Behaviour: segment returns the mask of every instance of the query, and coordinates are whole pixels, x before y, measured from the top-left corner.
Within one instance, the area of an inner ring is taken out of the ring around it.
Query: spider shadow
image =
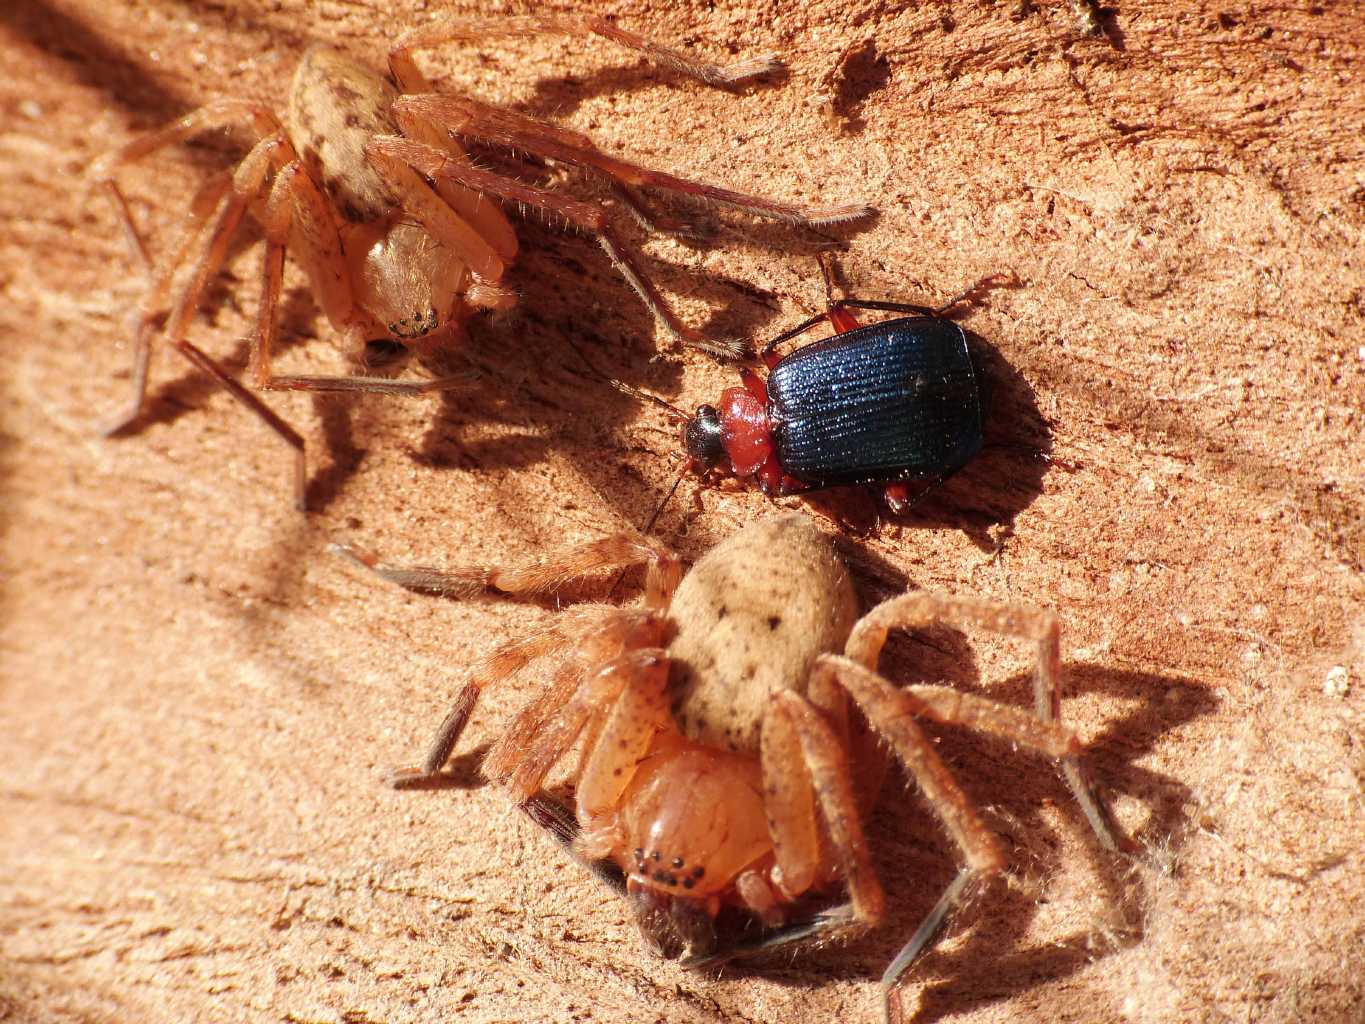
[[[936,946],[922,955],[897,988],[907,1008],[917,989],[916,1009],[905,1018],[924,1024],[1010,998],[1084,969],[1098,958],[1139,941],[1147,899],[1141,871],[1155,847],[1178,852],[1191,791],[1178,780],[1137,765],[1165,735],[1196,718],[1213,713],[1219,703],[1210,686],[1187,678],[1082,665],[1066,667],[1069,692],[1098,694],[1132,703],[1130,710],[1111,721],[1086,749],[1087,767],[1102,791],[1117,791],[1142,800],[1148,814],[1130,833],[1137,855],[1112,855],[1100,848],[1057,772],[1019,770],[1019,757],[981,739],[930,727],[938,751],[1012,855],[1011,873],[1024,867],[1024,885],[994,884],[962,908],[949,924],[949,935],[963,937],[950,948]],[[903,801],[884,788],[880,811],[867,830],[888,895],[887,920],[905,923],[898,929],[883,927],[841,948],[814,951],[793,962],[789,952],[726,966],[727,975],[760,976],[799,988],[823,986],[831,976],[852,980],[877,978],[955,875],[953,850],[942,837],[942,827],[916,794]],[[1058,849],[1068,834],[1081,840],[1093,875],[1104,888],[1109,912],[1095,925],[1031,949],[1024,945],[1046,894],[1046,879],[1058,871]],[[1020,676],[989,688],[990,697],[1028,707],[1032,694],[1031,677]],[[1044,821],[1039,809],[1048,805],[1063,810],[1062,831]],[[910,892],[896,880],[907,876],[923,881]],[[970,665],[959,676],[975,675]]]
[[[581,241],[534,221],[520,226],[524,253],[512,275],[520,293],[518,306],[507,314],[470,321],[469,344],[459,356],[485,379],[472,390],[445,394],[415,457],[431,468],[524,468],[543,462],[550,449],[568,460],[590,487],[627,521],[639,523],[652,502],[641,474],[623,456],[637,448],[622,437],[623,429],[641,420],[640,403],[611,386],[613,379],[664,395],[675,393],[682,376],[682,364],[658,351],[654,318],[605,257],[589,262]],[[734,279],[714,275],[700,280],[673,265],[651,260],[656,279],[667,288],[676,277],[687,276],[686,289],[714,310],[701,330],[708,337],[753,337],[779,314],[777,298]],[[498,423],[506,428],[485,439],[477,436]]]
[[[738,96],[754,91],[779,88],[787,84],[791,78],[790,71],[784,66],[731,87],[710,86],[684,73],[641,57],[632,64],[617,64],[585,73],[547,77],[536,81],[530,99],[514,105],[519,111],[535,117],[558,119],[575,112],[585,100],[607,95],[622,95],[646,90],[661,84],[680,89],[691,88],[728,93]],[[634,51],[622,48],[617,51],[628,60]]]
[[[485,743],[449,758],[439,773],[417,780],[412,780],[391,788],[403,792],[414,792],[479,789],[489,784],[482,772],[482,765],[493,744]]]
[[[51,56],[65,72],[83,85],[101,91],[130,112],[162,119],[191,108],[196,104],[188,95],[167,85],[165,77],[152,75],[146,67],[127,58],[127,47],[113,45],[85,20],[44,0],[0,5],[0,23],[8,24],[15,35],[28,40],[34,47]]]

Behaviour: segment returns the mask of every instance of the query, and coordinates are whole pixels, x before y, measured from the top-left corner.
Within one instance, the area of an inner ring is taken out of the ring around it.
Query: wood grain
[[[912,523],[845,546],[863,553],[868,594],[903,584],[1047,604],[1063,615],[1068,716],[1088,742],[1098,783],[1147,852],[1126,872],[1093,855],[1063,786],[1046,765],[970,736],[943,733],[940,747],[1010,850],[1014,881],[975,907],[906,984],[903,1009],[914,1021],[1360,1022],[1365,991],[1365,615],[1364,418],[1365,26],[1354,2],[1119,2],[1100,39],[1081,35],[1066,3],[624,2],[604,4],[627,28],[716,57],[778,50],[791,64],[785,80],[731,95],[679,80],[605,43],[505,38],[423,59],[444,87],[555,118],[630,158],[720,184],[810,203],[873,202],[881,217],[847,237],[840,282],[858,296],[933,302],[993,272],[1018,276],[972,305],[962,321],[990,351],[997,408],[983,459],[918,509]],[[224,394],[169,355],[155,360],[150,411],[132,435],[107,441],[95,429],[127,399],[128,319],[143,289],[105,207],[83,201],[81,173],[95,156],[216,96],[282,101],[301,46],[321,38],[378,63],[393,36],[427,16],[425,4],[19,0],[0,7],[0,335],[5,339],[0,665],[0,1019],[18,1021],[875,1021],[879,972],[954,870],[945,841],[912,793],[894,781],[870,830],[897,924],[846,948],[714,976],[690,974],[643,951],[624,908],[477,780],[477,754],[537,684],[534,677],[493,695],[470,730],[466,789],[418,794],[386,790],[383,772],[418,755],[474,656],[555,614],[548,605],[427,600],[383,585],[325,551],[332,540],[365,544],[393,560],[508,561],[643,522],[676,470],[674,427],[603,383],[609,374],[689,406],[714,398],[733,372],[670,347],[591,241],[527,221],[516,313],[473,324],[468,359],[486,375],[473,394],[414,399],[269,396],[311,444],[310,514],[288,507],[286,454]],[[763,338],[817,309],[823,299],[809,235],[703,211],[715,234],[702,244],[631,234],[690,323]],[[901,643],[892,670],[1027,702],[1026,651],[945,630]],[[163,247],[197,184],[241,150],[209,138],[159,155],[122,175],[138,220]],[[254,310],[259,235],[248,231],[192,337],[240,370]],[[756,493],[707,489],[672,505],[658,530],[689,559],[771,506]],[[283,372],[336,372],[328,328],[296,274],[287,280]]]

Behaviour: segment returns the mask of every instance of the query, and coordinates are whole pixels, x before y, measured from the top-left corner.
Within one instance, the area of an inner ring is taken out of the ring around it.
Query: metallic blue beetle
[[[911,505],[910,483],[933,486],[966,465],[982,449],[985,398],[963,329],[934,310],[907,304],[854,299],[832,300],[826,310],[767,343],[761,355],[770,370],[766,382],[751,370],[741,370],[742,387],[726,389],[717,405],[702,405],[684,427],[684,445],[698,469],[728,471],[741,478],[753,477],[770,497],[845,485],[879,486],[893,513]],[[779,358],[774,351],[778,345],[802,334],[827,318],[837,334]],[[860,327],[851,308],[916,314]]]

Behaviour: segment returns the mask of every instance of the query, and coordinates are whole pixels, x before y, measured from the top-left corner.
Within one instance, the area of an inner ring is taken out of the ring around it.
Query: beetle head
[[[688,420],[684,429],[683,440],[688,454],[704,470],[709,469],[720,463],[727,456],[722,439],[722,430],[720,416],[716,407],[709,405],[701,405],[697,410],[695,416]]]

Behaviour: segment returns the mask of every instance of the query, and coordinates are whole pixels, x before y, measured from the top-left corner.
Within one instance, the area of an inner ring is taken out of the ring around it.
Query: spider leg
[[[662,640],[662,625],[651,613],[624,610],[605,606],[584,606],[567,611],[560,625],[505,643],[476,665],[439,727],[422,765],[397,769],[389,779],[394,788],[422,788],[437,780],[457,743],[484,688],[506,680],[540,658],[572,648],[578,653],[577,663],[561,671],[551,691],[522,711],[485,761],[485,771],[496,777],[509,749],[529,744],[537,737],[551,712],[559,708],[573,693],[583,673],[583,665],[600,665],[628,650],[651,645]]]
[[[824,654],[817,663],[811,678],[835,679],[846,688],[873,728],[886,739],[925,795],[965,861],[956,879],[950,884],[931,911],[882,976],[885,1019],[889,1022],[894,989],[904,971],[934,940],[960,901],[969,883],[978,878],[986,879],[1003,872],[1006,860],[993,834],[981,821],[970,800],[935,751],[933,744],[914,719],[922,710],[922,703],[892,686],[874,672],[849,658]]]
[[[453,597],[472,597],[490,591],[511,595],[545,594],[606,571],[646,564],[646,607],[659,612],[665,610],[681,578],[681,565],[676,555],[663,543],[646,535],[624,533],[565,548],[520,567],[473,565],[442,569],[425,566],[394,566],[380,563],[373,554],[351,547],[333,544],[332,550],[371,570],[388,580],[413,591]]]
[[[431,48],[449,42],[477,42],[488,36],[557,34],[582,37],[596,35],[644,53],[657,63],[714,86],[728,87],[781,68],[783,64],[772,54],[721,65],[701,61],[687,54],[658,44],[618,27],[603,16],[530,16],[487,19],[448,17],[435,20],[402,36],[390,52],[389,62],[396,79],[404,84],[420,78],[411,59],[411,50]]]
[[[1035,713],[1045,723],[1057,723],[1061,712],[1060,625],[1054,613],[1022,605],[1006,604],[970,597],[913,592],[881,603],[856,624],[845,647],[848,657],[870,669],[874,669],[889,628],[926,626],[936,621],[973,625],[1002,634],[1016,636],[1035,641],[1037,656],[1034,679]],[[1096,797],[1085,774],[1078,748],[1057,756],[1063,776],[1102,846],[1114,852],[1126,847],[1105,806]]]
[[[115,150],[96,159],[87,172],[87,180],[93,184],[113,185],[112,171],[119,165],[137,160],[157,150],[182,141],[199,133],[245,123],[253,129],[259,138],[265,138],[281,132],[281,124],[270,109],[258,103],[237,99],[225,98],[208,103],[160,129],[146,134]]]
[[[511,265],[518,251],[518,241],[514,230],[496,202],[491,202],[476,190],[449,181],[436,183],[436,190],[444,201],[494,249],[505,264]],[[428,28],[404,36],[390,56],[390,69],[402,94],[430,93],[436,90],[412,62],[408,49],[412,44],[406,41],[417,35],[428,33]],[[467,153],[452,136],[429,124],[415,122],[404,126],[410,139],[444,151],[458,159],[467,159]],[[436,37],[423,45],[435,45],[444,40]]]
[[[667,677],[667,660],[661,648],[632,649],[606,662],[587,676],[571,697],[545,722],[530,745],[523,749],[500,742],[485,762],[485,772],[492,781],[504,784],[512,801],[520,803],[539,790],[548,771],[569,752],[592,716],[605,715],[607,719],[584,778],[578,781],[576,798],[583,818],[582,808],[607,800],[614,781],[623,785],[630,780],[624,772],[612,779],[613,768],[642,758],[665,710],[663,692]],[[612,750],[605,750],[608,737]]]
[[[762,725],[760,758],[763,772],[764,804],[778,865],[772,876],[778,895],[791,901],[814,884],[821,866],[821,847],[814,813],[817,803],[849,892],[850,902],[808,918],[765,932],[753,940],[730,946],[726,950],[683,959],[683,967],[696,968],[739,958],[759,956],[777,950],[815,945],[848,938],[878,924],[884,916],[884,895],[874,870],[861,824],[861,812],[843,741],[818,706],[792,690],[773,693]],[[832,678],[821,684],[830,690]]]
[[[395,192],[404,211],[421,223],[430,235],[449,249],[468,266],[477,282],[498,282],[506,270],[506,264],[493,246],[487,241],[417,175],[402,156],[394,154],[382,143],[391,137],[379,136],[366,144],[365,155],[369,163]]]
[[[588,828],[594,820],[614,808],[634,775],[637,765],[646,755],[656,732],[671,723],[667,705],[668,659],[662,648],[631,651],[602,668],[604,674],[614,665],[625,678],[625,686],[608,711],[604,707],[605,719],[575,787],[579,820]]]
[[[792,760],[799,756],[800,777],[808,777],[850,897],[852,919],[841,924],[843,931],[855,931],[878,925],[884,914],[884,894],[876,876],[861,823],[861,813],[843,741],[814,705],[793,690],[780,690],[771,695],[763,724],[761,757],[765,786],[798,767]],[[790,785],[770,812],[770,825],[779,865],[783,865],[784,848],[799,832],[794,820],[781,816],[785,808],[799,809],[789,801]],[[784,866],[781,887],[787,891]]]
[[[152,337],[156,331],[159,317],[166,308],[176,273],[189,259],[189,254],[197,241],[202,249],[205,228],[231,185],[231,176],[225,173],[213,177],[198,190],[187,211],[179,237],[160,271],[156,272],[145,247],[132,222],[122,195],[111,181],[106,183],[111,199],[122,212],[126,239],[133,259],[141,264],[149,280],[148,288],[140,302],[132,323],[133,350],[132,397],[124,412],[106,424],[101,433],[105,436],[112,436],[124,430],[141,415],[147,386]]]
[[[504,644],[477,665],[437,730],[421,765],[396,769],[389,777],[390,786],[397,789],[420,788],[438,778],[459,740],[483,689],[511,677],[536,660],[561,648],[569,639],[556,629],[548,629]]]
[[[820,839],[818,835],[816,801],[810,773],[806,766],[799,734],[788,716],[770,711],[763,718],[760,737],[760,756],[764,793],[764,808],[773,842],[777,869],[776,877],[780,891],[791,900],[812,887],[821,866]]]
[[[702,239],[709,237],[711,233],[703,227],[677,218],[669,217],[651,209],[646,201],[637,190],[617,181],[611,181],[610,188],[622,206],[635,220],[645,232],[652,234],[668,234],[683,238]]]
[[[614,864],[600,859],[591,859],[580,854],[575,845],[582,830],[571,809],[543,793],[536,793],[520,804],[519,809],[535,824],[546,831],[572,858],[590,871],[604,884],[618,895],[625,896],[627,892],[624,878]]]
[[[650,311],[674,339],[722,358],[737,358],[745,354],[748,345],[737,339],[709,339],[700,332],[683,324],[656,286],[644,272],[629,249],[619,240],[602,207],[568,198],[475,166],[438,149],[397,137],[376,137],[367,147],[367,152],[382,153],[404,162],[437,182],[451,182],[509,201],[561,217],[571,225],[594,236],[612,263],[637,293]],[[401,100],[394,106],[399,121],[408,131],[410,122],[422,120],[420,114],[398,112]]]
[[[391,566],[380,563],[373,554],[337,544],[331,549],[392,582],[415,591],[457,597],[470,597],[491,591],[512,595],[545,593],[602,572],[645,563],[645,611],[628,611],[613,607],[588,605],[568,610],[556,627],[504,644],[476,667],[439,728],[423,765],[399,770],[392,776],[392,784],[400,788],[417,788],[439,775],[460,737],[483,688],[515,674],[535,659],[568,648],[576,650],[581,664],[599,665],[627,650],[656,646],[664,641],[664,624],[659,614],[667,607],[682,575],[678,557],[659,541],[637,534],[622,534],[570,547],[523,567],[467,566],[444,570],[422,566]],[[509,733],[529,741],[545,718],[529,714],[518,719],[523,724]]]
[[[844,903],[820,912],[812,916],[762,933],[750,939],[740,941],[708,955],[683,959],[680,966],[690,969],[703,968],[731,961],[761,957],[777,952],[815,948],[840,939],[860,929],[851,903]]]
[[[232,175],[230,187],[222,192],[211,215],[207,217],[196,239],[199,250],[193,261],[190,273],[175,299],[163,333],[171,346],[194,365],[214,377],[238,402],[255,415],[294,451],[294,487],[296,507],[303,508],[305,476],[303,438],[257,397],[239,384],[213,359],[185,338],[189,321],[198,308],[208,283],[220,270],[232,238],[250,202],[259,196],[271,171],[291,148],[280,133],[261,140],[248,152]],[[149,339],[150,319],[145,306],[143,320],[138,332],[135,380],[139,408],[145,386],[145,354]],[[163,281],[170,282],[177,268],[172,266]],[[191,252],[188,246],[180,251],[187,258]],[[160,292],[160,286],[153,290],[154,296]]]
[[[89,189],[97,188],[106,193],[125,238],[132,258],[144,272],[151,276],[154,262],[134,222],[126,200],[113,175],[118,166],[137,160],[163,148],[204,132],[246,123],[260,140],[283,137],[279,121],[270,110],[259,104],[239,99],[220,99],[197,109],[158,130],[146,134],[94,160],[85,177]],[[153,323],[157,311],[165,304],[176,271],[184,264],[189,249],[201,236],[205,221],[218,207],[230,179],[220,175],[201,188],[191,205],[187,227],[161,275],[154,279],[140,306],[138,325],[134,331],[133,398],[127,412],[101,431],[107,436],[122,431],[140,415],[145,395]]]

